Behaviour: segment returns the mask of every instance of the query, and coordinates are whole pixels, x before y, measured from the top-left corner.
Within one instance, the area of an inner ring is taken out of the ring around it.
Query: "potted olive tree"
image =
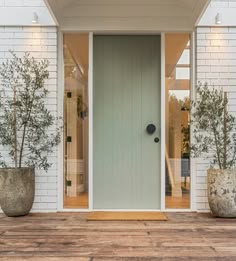
[[[22,58],[18,57],[12,52],[12,59],[8,60],[0,66],[0,149],[1,153],[0,158],[0,205],[5,214],[9,216],[20,216],[28,214],[32,207],[35,191],[35,167],[47,171],[50,166],[48,159],[48,154],[52,152],[54,147],[60,142],[60,130],[57,126],[57,120],[45,106],[45,100],[48,94],[48,90],[44,87],[45,81],[49,76],[47,60],[38,61],[26,53]]]
[[[206,82],[204,85],[200,84],[196,87],[196,100],[192,103],[191,110],[193,134],[193,142],[191,148],[192,155],[196,157],[202,156],[210,161],[210,167],[207,174],[207,180],[208,200],[210,208],[214,216],[223,217],[236,217],[236,172],[235,168],[236,158],[236,122],[235,118],[228,110],[228,99],[226,93],[216,88],[209,88]]]

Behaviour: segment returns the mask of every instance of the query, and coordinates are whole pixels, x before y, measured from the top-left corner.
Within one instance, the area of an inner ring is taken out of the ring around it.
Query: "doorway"
[[[93,203],[94,209],[160,209],[161,193],[161,169],[160,165],[161,149],[160,135],[161,129],[161,37],[156,35],[149,36],[143,35],[95,35],[93,43],[93,94],[93,149]]]

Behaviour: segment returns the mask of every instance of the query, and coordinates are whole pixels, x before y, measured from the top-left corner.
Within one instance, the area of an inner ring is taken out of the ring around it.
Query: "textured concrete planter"
[[[207,184],[208,188],[208,200],[210,208],[214,216],[221,217],[236,217],[236,170],[219,170],[209,169],[208,172],[208,180]]]
[[[33,168],[4,168],[0,170],[0,204],[3,211],[7,216],[20,216],[27,215],[31,209],[34,200],[35,188],[35,172]]]

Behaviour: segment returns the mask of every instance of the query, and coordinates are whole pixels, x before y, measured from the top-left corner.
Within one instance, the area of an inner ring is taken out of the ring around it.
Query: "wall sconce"
[[[34,24],[38,24],[39,20],[39,18],[36,12],[33,13],[32,22]]]
[[[215,17],[215,24],[221,24],[222,22],[222,14],[221,13],[217,13],[217,15]]]

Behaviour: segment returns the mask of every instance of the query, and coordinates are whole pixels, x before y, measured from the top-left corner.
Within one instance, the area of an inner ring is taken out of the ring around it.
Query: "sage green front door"
[[[93,201],[94,209],[160,209],[160,153],[161,143],[159,142],[161,125],[160,118],[161,100],[160,73],[161,57],[160,36],[112,36],[96,35],[94,39],[94,71],[93,122],[93,142],[94,146],[93,157]],[[150,135],[146,128],[150,124],[149,129]]]

